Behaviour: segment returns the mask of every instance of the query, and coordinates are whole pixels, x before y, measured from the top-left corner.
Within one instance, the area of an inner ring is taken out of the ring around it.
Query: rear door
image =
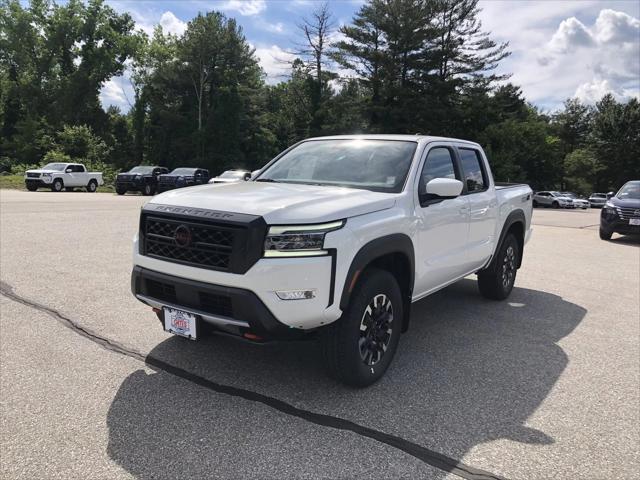
[[[456,160],[455,149],[452,145],[445,143],[429,144],[421,168],[421,173],[414,188],[415,190],[417,227],[416,256],[416,274],[414,292],[414,297],[418,298],[448,283],[466,273],[465,268],[468,231],[468,199],[464,195],[456,198],[437,201],[427,201],[420,199],[427,182],[434,178],[455,178],[462,181],[461,173]]]
[[[480,149],[469,146],[458,146],[457,151],[460,161],[465,187],[464,195],[469,203],[469,230],[467,250],[467,270],[481,267],[492,256],[495,240],[498,212],[497,197],[484,154]]]

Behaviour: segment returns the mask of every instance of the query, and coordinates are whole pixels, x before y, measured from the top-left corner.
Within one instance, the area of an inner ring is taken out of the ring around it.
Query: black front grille
[[[616,207],[619,215],[622,219],[640,218],[640,208],[624,207]]]
[[[27,177],[30,178],[38,178],[40,177],[40,173],[33,173],[29,172],[28,174],[27,172]]]
[[[232,228],[209,224],[197,223],[157,217],[146,217],[144,228],[144,246],[146,255],[180,263],[220,270],[229,270],[234,242],[237,230]],[[178,231],[178,238],[175,237]]]

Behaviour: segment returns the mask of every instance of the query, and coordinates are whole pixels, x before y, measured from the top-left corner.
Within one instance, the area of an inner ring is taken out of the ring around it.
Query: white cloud
[[[254,50],[261,66],[267,75],[266,81],[270,84],[274,84],[282,80],[286,77],[290,75],[290,62],[295,59],[295,55],[286,51],[277,45],[270,45],[272,46],[259,47]]]
[[[181,20],[177,17],[170,11],[165,11],[162,15],[159,23],[162,27],[164,33],[175,34],[173,35],[181,36],[186,29],[187,23]]]
[[[267,7],[265,0],[227,0],[218,7],[220,10],[235,11],[244,16],[251,16],[259,14],[264,11]]]
[[[575,96],[590,102],[597,100],[605,93],[610,92],[619,99],[627,99],[638,94],[640,87],[640,26],[638,6],[631,2],[605,2],[592,0],[560,1],[525,1],[511,2],[482,0],[480,6],[483,10],[480,16],[485,30],[492,31],[492,38],[498,41],[509,41],[509,49],[514,53],[500,64],[499,73],[512,73],[510,81],[522,87],[526,98],[544,109],[557,109],[565,99]]]
[[[126,112],[130,109],[134,101],[134,95],[133,88],[130,81],[130,74],[126,71],[125,74],[120,76],[114,77],[104,83],[99,96],[102,106],[105,110],[111,105],[119,107],[121,111]]]

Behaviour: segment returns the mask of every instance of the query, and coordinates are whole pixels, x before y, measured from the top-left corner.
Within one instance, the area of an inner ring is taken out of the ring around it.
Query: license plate
[[[187,312],[166,307],[163,309],[164,313],[164,325],[165,331],[195,340],[196,340],[197,336],[196,316]]]
[[[629,219],[629,224],[632,225],[640,225],[640,218],[633,218]]]

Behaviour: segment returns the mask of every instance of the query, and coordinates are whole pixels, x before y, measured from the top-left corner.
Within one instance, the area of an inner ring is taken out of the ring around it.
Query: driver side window
[[[452,152],[448,147],[434,147],[428,152],[419,181],[419,192],[420,194],[424,193],[427,183],[434,178],[445,178],[456,179],[456,172]]]

